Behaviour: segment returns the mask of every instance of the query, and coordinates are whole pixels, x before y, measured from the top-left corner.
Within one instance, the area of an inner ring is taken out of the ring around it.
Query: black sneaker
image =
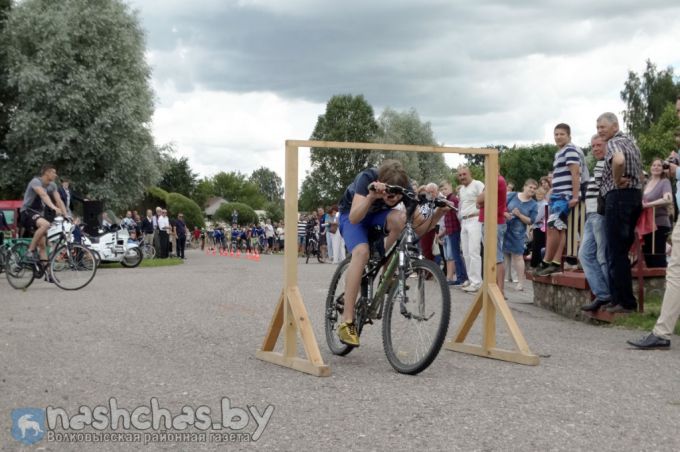
[[[662,338],[650,333],[650,334],[637,340],[631,341],[630,339],[627,343],[639,349],[661,349],[666,350],[670,348],[670,340]]]
[[[21,259],[21,263],[28,264],[35,264],[40,262],[40,258],[38,253],[36,252],[38,251],[32,251],[28,250]]]
[[[552,274],[561,272],[560,266],[554,263],[549,263],[551,264],[548,264],[544,267],[539,268],[534,274],[537,276],[548,276]]]

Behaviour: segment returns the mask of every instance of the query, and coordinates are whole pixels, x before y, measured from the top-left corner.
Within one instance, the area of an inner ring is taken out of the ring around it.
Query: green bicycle
[[[360,336],[364,326],[384,317],[382,332],[383,344],[387,359],[397,372],[407,374],[416,374],[424,370],[434,361],[444,342],[450,319],[450,294],[446,279],[439,266],[423,257],[418,249],[413,223],[413,216],[418,207],[425,204],[435,207],[453,207],[443,198],[429,200],[423,196],[418,197],[412,192],[397,186],[388,186],[387,192],[402,194],[407,214],[407,222],[396,242],[386,253],[382,252],[384,235],[380,227],[369,234],[370,257],[362,275],[359,297],[355,305],[355,323]],[[344,311],[344,292],[346,272],[351,261],[351,255],[338,266],[332,278],[326,302],[325,315],[325,330],[327,342],[332,353],[342,356],[351,352],[354,347],[341,343],[335,331]],[[379,271],[386,266],[383,275],[378,278]]]

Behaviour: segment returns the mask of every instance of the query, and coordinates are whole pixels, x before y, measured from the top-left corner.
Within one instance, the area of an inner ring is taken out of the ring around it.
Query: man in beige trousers
[[[670,349],[670,338],[680,314],[680,221],[676,221],[672,236],[672,252],[670,261],[666,270],[666,288],[659,317],[653,330],[649,335],[637,340],[627,341],[630,345],[640,349]],[[667,162],[670,175],[675,175],[678,199],[680,199],[680,166],[678,166],[678,153],[674,152]],[[680,119],[680,95],[676,101],[676,110]]]

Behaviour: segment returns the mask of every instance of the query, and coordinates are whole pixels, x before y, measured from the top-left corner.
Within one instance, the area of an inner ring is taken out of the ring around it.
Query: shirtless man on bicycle
[[[385,185],[394,185],[409,189],[411,185],[408,177],[401,163],[395,160],[385,160],[379,168],[371,168],[360,172],[346,190],[339,204],[339,231],[352,258],[347,271],[344,298],[343,322],[338,326],[338,337],[344,344],[359,347],[359,339],[354,321],[354,307],[360,287],[362,273],[369,259],[368,231],[375,226],[382,226],[387,234],[385,241],[385,250],[389,248],[398,238],[406,222],[404,210],[393,209],[402,201],[402,194],[387,193]],[[419,211],[415,215],[416,233],[421,236],[436,225],[438,221],[449,209],[439,207],[428,220],[424,220]]]
[[[54,210],[57,215],[64,214],[67,210],[58,193],[58,188],[54,181],[58,178],[56,169],[53,165],[47,164],[41,168],[41,176],[35,177],[29,182],[25,192],[22,206],[20,210],[20,218],[22,226],[28,230],[35,229],[25,260],[34,262],[47,260],[46,245],[46,235],[51,223],[45,218],[45,207]],[[36,247],[39,251],[39,257],[35,256]]]

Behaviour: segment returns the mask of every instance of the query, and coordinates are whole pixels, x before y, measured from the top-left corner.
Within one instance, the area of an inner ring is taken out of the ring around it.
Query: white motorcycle
[[[100,235],[95,237],[83,235],[82,240],[83,244],[97,253],[103,262],[120,262],[124,267],[131,268],[137,267],[141,262],[143,258],[142,251],[135,240],[131,239],[127,230],[116,225],[114,225]]]

